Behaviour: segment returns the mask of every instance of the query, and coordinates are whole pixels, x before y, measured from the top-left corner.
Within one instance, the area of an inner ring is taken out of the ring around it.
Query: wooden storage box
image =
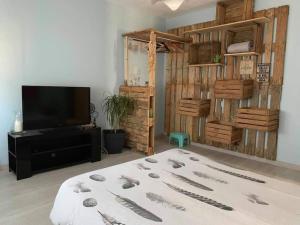
[[[262,131],[273,131],[278,129],[279,123],[279,110],[262,109],[254,108],[241,108],[240,110],[239,108],[236,117],[236,123],[238,127],[252,129]]]
[[[216,55],[220,55],[221,49],[221,43],[219,42],[210,42],[206,43],[199,43],[190,45],[189,52],[189,57],[188,61],[189,65],[205,64],[214,63],[214,60],[213,60]]]
[[[210,100],[207,100],[192,98],[188,99],[181,99],[177,107],[177,113],[183,115],[195,117],[205,117],[209,114],[210,110]]]
[[[253,94],[253,80],[217,80],[215,84],[215,98],[228,99],[244,99],[251,98]]]
[[[206,140],[214,141],[217,142],[225,144],[234,144],[240,142],[242,138],[242,134],[243,130],[239,128],[235,127],[233,123],[226,122],[222,121],[211,121],[213,122],[208,122],[205,127],[205,134]]]

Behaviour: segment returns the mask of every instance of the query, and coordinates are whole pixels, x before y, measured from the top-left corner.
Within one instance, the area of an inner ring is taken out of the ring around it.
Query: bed
[[[221,164],[195,153],[186,150],[172,149],[159,154],[107,168],[83,174],[69,179],[63,183],[58,192],[50,217],[53,225],[151,225],[155,224],[172,225],[257,225],[275,224],[300,225],[300,186]]]

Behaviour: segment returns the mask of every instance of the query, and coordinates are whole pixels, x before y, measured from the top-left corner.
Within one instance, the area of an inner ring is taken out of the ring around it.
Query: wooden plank
[[[269,121],[276,120],[278,119],[278,115],[273,115],[269,116],[265,115],[257,115],[249,114],[245,114],[239,113],[241,114],[237,114],[237,118],[250,119],[258,120],[263,121]]]
[[[274,61],[276,62],[274,65],[274,70],[272,80],[272,84],[275,85],[282,85],[283,83],[284,66],[285,58],[287,31],[287,27],[289,10],[289,6],[283,6],[278,8],[276,14],[277,18],[276,39],[276,45]]]
[[[239,110],[238,108],[238,113],[240,113],[255,115],[259,115],[266,116],[277,115],[279,114],[279,110],[266,109],[254,108],[240,108]]]
[[[225,22],[225,17],[226,11],[225,6],[223,2],[218,2],[216,6],[216,24],[221,25],[219,24],[224,24]]]
[[[278,120],[265,121],[257,120],[252,120],[241,118],[237,117],[239,118],[236,118],[236,123],[240,124],[238,123],[253,125],[265,126],[269,126],[278,125]]]
[[[253,18],[254,2],[254,0],[244,0],[244,4],[243,19],[245,20]]]
[[[150,28],[151,29],[146,29],[144,30],[131,32],[123,34],[123,37],[130,37],[130,38],[139,40],[144,41],[151,41],[151,34],[154,34],[157,39],[157,42],[164,42],[164,41],[168,42],[183,43],[187,42],[191,42],[191,39],[187,38],[189,39],[172,34],[163,32]]]
[[[185,32],[185,34],[191,34],[198,33],[198,34],[202,33],[218,31],[229,31],[235,28],[240,28],[241,26],[248,27],[252,25],[261,24],[263,24],[269,22],[269,18],[265,17],[261,17],[259,18],[255,18],[241,21],[230,23],[218,25],[215,26],[198,29],[193,30]]]
[[[241,123],[237,124],[237,127],[242,128],[252,129],[256,131],[265,131],[263,132],[269,131],[273,131],[278,129],[278,125],[268,126],[262,126],[256,125],[244,124]]]

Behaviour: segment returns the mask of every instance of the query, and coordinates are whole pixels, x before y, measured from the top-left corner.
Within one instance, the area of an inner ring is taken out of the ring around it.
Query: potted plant
[[[127,96],[117,95],[107,96],[103,104],[103,109],[106,114],[108,123],[112,129],[107,129],[103,131],[104,141],[104,146],[109,154],[114,154],[121,153],[125,143],[125,137],[126,139],[125,131],[120,129],[120,122],[126,119],[130,113],[134,110],[135,102],[133,98]]]

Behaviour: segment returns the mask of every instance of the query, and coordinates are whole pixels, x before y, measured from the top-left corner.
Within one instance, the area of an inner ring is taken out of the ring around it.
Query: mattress
[[[56,197],[54,205],[50,215],[50,219],[54,225],[151,225],[155,224],[174,225],[258,225],[274,224],[300,225],[300,186],[264,176],[255,173],[221,164],[193,152],[177,149],[173,149],[156,155],[80,175],[67,180],[61,186]]]

